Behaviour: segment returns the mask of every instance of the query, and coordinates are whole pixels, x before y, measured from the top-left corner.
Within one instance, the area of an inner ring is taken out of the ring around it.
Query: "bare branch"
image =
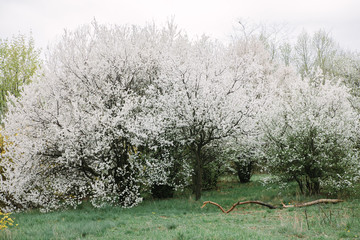
[[[285,205],[283,202],[282,205],[284,208],[299,207],[304,207],[313,205],[323,203],[337,203],[342,202],[345,200],[337,199],[319,199],[317,200],[305,203],[301,203],[292,205]]]
[[[279,208],[273,205],[259,201],[252,201],[236,202],[230,209],[226,211],[222,206],[214,202],[210,201],[205,201],[202,206],[201,208],[204,208],[207,204],[211,204],[217,206],[223,213],[227,214],[233,210],[234,210],[236,206],[240,205],[249,204],[256,204],[261,205],[267,207],[271,209],[279,209]],[[282,203],[283,208],[300,207],[304,207],[313,205],[321,203],[334,203],[343,202],[343,200],[337,199],[319,199],[314,201],[303,203],[292,205],[284,205],[286,204]]]

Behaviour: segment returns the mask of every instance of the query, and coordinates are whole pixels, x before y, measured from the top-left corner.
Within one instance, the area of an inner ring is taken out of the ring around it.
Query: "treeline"
[[[201,198],[201,190],[215,187],[219,176],[230,171],[236,172],[243,183],[250,180],[252,169],[256,166],[274,175],[283,183],[296,181],[302,194],[335,193],[345,190],[350,191],[359,180],[360,172],[359,152],[358,69],[360,62],[358,54],[342,51],[325,31],[320,31],[311,36],[303,32],[294,45],[282,42],[262,32],[239,34],[227,45],[207,37],[191,40],[171,22],[161,29],[155,26],[107,26],[94,22],[71,32],[67,32],[49,53],[40,73],[38,55],[31,40],[21,48],[33,53],[31,63],[21,67],[31,69],[28,80],[21,83],[32,82],[16,93],[2,91],[7,102],[1,135],[5,137],[0,165],[2,177],[0,187],[0,203],[4,211],[37,207],[49,210],[65,206],[76,206],[87,198],[96,206],[107,204],[118,204],[124,207],[136,206],[142,199],[141,194],[147,192],[156,197],[171,197],[175,190],[191,188],[197,200]],[[8,77],[1,82],[20,81],[13,77]]]

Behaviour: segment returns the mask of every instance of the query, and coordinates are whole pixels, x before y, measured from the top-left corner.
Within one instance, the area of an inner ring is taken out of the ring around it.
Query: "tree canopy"
[[[40,67],[41,63],[39,55],[40,51],[35,48],[34,41],[31,35],[28,39],[25,35],[18,35],[9,40],[10,39],[0,39],[0,88],[1,92],[0,99],[0,120],[7,109],[7,96],[10,95],[20,96],[23,84],[29,84],[38,73],[37,71]]]

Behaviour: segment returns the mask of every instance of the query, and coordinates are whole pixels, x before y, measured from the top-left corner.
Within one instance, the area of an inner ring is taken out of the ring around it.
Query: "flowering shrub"
[[[0,201],[5,202],[7,211],[37,207],[49,210],[64,206],[76,206],[86,197],[96,206],[101,206],[105,203],[117,204],[126,207],[131,207],[141,202],[140,191],[144,166],[137,156],[136,148],[146,143],[148,136],[157,135],[158,130],[150,117],[146,117],[146,105],[143,98],[144,90],[157,76],[157,63],[161,44],[174,36],[169,35],[167,31],[161,32],[151,27],[139,28],[118,27],[110,28],[93,23],[93,26],[85,26],[74,32],[67,32],[50,54],[42,77],[24,88],[21,98],[11,98],[8,112],[4,121],[5,128],[3,132],[13,144],[7,148],[5,156],[14,161],[0,161],[6,181],[0,182]]]
[[[283,89],[278,98],[273,100],[272,104],[264,117],[264,145],[265,163],[268,168],[267,170],[273,174],[280,176],[283,181],[296,181],[302,193],[317,194],[324,189],[333,193],[337,191],[351,188],[359,175],[358,149],[356,145],[358,130],[358,115],[349,102],[351,97],[347,88],[339,84],[325,80],[320,83],[304,80],[298,80],[291,83],[291,87]]]

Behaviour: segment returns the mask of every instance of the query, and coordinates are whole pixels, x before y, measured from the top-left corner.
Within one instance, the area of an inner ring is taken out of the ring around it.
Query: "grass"
[[[119,207],[108,207],[101,209],[94,209],[86,202],[77,209],[54,212],[44,214],[36,211],[11,215],[18,226],[0,231],[0,239],[67,239],[185,239],[360,239],[360,201],[356,199],[347,199],[345,203],[316,205],[305,208],[280,209],[272,210],[256,205],[247,205],[239,206],[229,214],[224,214],[215,206],[209,205],[201,209],[202,202],[208,200],[216,202],[227,208],[237,201],[242,200],[259,200],[277,205],[283,201],[287,203],[313,200],[324,196],[319,196],[310,198],[301,196],[294,191],[280,189],[275,185],[270,188],[263,186],[260,181],[262,176],[256,175],[249,184],[240,184],[234,179],[227,179],[220,182],[216,191],[204,191],[201,201],[197,201],[185,194],[178,194],[175,199],[159,200],[147,199],[137,207],[130,209],[123,209]]]

